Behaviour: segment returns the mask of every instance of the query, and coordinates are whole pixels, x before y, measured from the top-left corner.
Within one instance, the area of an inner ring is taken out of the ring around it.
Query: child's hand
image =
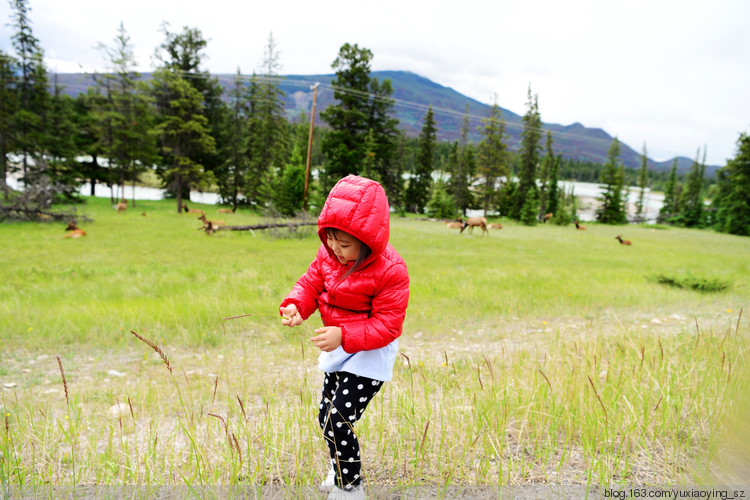
[[[290,327],[297,326],[303,323],[304,320],[302,319],[301,315],[294,304],[291,304],[285,307],[280,307],[280,311],[282,315],[282,324]]]
[[[323,327],[315,330],[315,333],[321,334],[310,339],[314,344],[318,348],[325,352],[331,352],[341,345],[342,336],[341,327]]]

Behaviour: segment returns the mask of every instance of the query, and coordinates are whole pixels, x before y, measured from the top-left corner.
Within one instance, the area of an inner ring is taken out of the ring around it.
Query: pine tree
[[[370,96],[367,126],[368,133],[372,133],[374,146],[374,167],[378,180],[382,185],[389,199],[397,199],[403,185],[403,180],[394,167],[395,157],[398,145],[398,141],[401,134],[398,130],[398,120],[390,115],[395,102],[392,97],[393,91],[391,79],[385,79],[382,83],[373,77],[370,82]]]
[[[514,204],[510,216],[516,220],[520,220],[522,210],[529,199],[538,201],[536,178],[536,170],[539,162],[540,142],[542,131],[542,123],[538,109],[538,97],[532,94],[530,85],[528,90],[527,113],[523,116],[524,129],[522,133],[520,152],[520,164],[519,181],[515,196]]]
[[[239,203],[239,196],[243,187],[246,183],[246,178],[249,173],[248,130],[249,103],[247,97],[247,90],[239,68],[238,68],[231,87],[228,92],[227,119],[223,121],[225,125],[220,132],[222,140],[217,141],[217,149],[220,149],[220,155],[223,159],[221,166],[214,171],[219,188],[219,194],[224,202],[230,201],[235,211]]]
[[[671,168],[670,174],[665,187],[664,200],[659,212],[659,220],[661,221],[669,219],[675,216],[679,212],[677,174],[677,159],[675,159]]]
[[[704,179],[705,163],[700,163],[700,150],[699,148],[695,159],[689,171],[685,180],[685,188],[682,194],[680,201],[681,212],[678,220],[680,224],[689,227],[703,227],[705,222],[704,203],[703,193],[704,187]]]
[[[553,213],[553,218],[560,218],[561,215],[560,210],[561,206],[564,208],[560,203],[559,176],[559,167],[562,161],[561,155],[558,155],[552,164],[550,172],[547,194],[548,203],[547,201],[546,213]]]
[[[540,181],[539,194],[540,199],[539,216],[540,218],[549,213],[554,213],[551,207],[556,207],[557,202],[556,198],[557,185],[553,186],[551,177],[557,161],[552,148],[553,140],[551,131],[547,130],[545,146],[546,153],[542,160],[539,177]],[[549,193],[553,188],[556,193]]]
[[[209,134],[216,140],[223,137],[222,131],[226,126],[225,121],[228,114],[223,98],[224,90],[217,78],[211,76],[209,72],[200,68],[205,58],[205,50],[208,43],[199,29],[186,26],[178,33],[170,32],[168,23],[164,22],[161,28],[164,38],[155,55],[157,60],[161,63],[161,67],[178,74],[201,95],[202,106],[200,112],[206,118]],[[219,147],[196,154],[195,161],[203,166],[205,171],[211,172],[221,168],[225,160],[216,152],[223,148]],[[174,194],[171,187],[175,185],[172,179],[164,179],[167,185],[167,193]],[[190,191],[186,191],[181,194],[189,200]],[[183,184],[184,189],[188,188]]]
[[[468,209],[474,207],[473,195],[471,191],[471,187],[476,169],[474,146],[469,139],[470,124],[469,117],[469,104],[466,105],[461,131],[459,143],[454,143],[451,150],[448,169],[450,174],[449,188],[458,209],[464,217]]]
[[[11,170],[8,160],[8,154],[14,150],[15,132],[14,120],[17,109],[16,90],[16,61],[8,54],[0,49],[0,176],[1,188],[3,192],[3,196],[5,200],[9,200],[9,190],[6,179],[11,172]]]
[[[43,62],[43,53],[38,39],[34,36],[29,17],[28,0],[10,0],[13,11],[14,27],[16,31],[12,38],[18,64],[17,73],[17,103],[14,126],[16,133],[15,142],[17,151],[21,156],[23,175],[23,181],[26,186],[31,186],[38,182],[44,182],[46,165],[44,159],[44,154],[46,147],[46,126],[45,119],[48,112],[49,99],[47,70]]]
[[[612,142],[608,151],[608,159],[601,174],[601,183],[605,185],[600,199],[601,205],[597,210],[596,218],[599,222],[607,224],[625,224],[627,220],[625,208],[625,201],[623,196],[624,188],[624,164],[619,160],[620,152],[619,140],[615,137]]]
[[[58,185],[62,192],[58,194],[65,195],[68,199],[72,198],[81,175],[77,170],[75,137],[77,132],[74,115],[74,100],[68,95],[63,93],[55,74],[54,83],[54,93],[50,101],[49,126],[50,130],[57,133],[50,133],[47,140],[48,165],[46,175],[53,183]]]
[[[262,74],[255,76],[255,88],[251,98],[253,129],[253,137],[249,147],[250,163],[250,175],[248,176],[250,199],[262,205],[272,197],[273,189],[270,185],[277,176],[282,176],[288,154],[288,124],[284,115],[283,92],[280,87],[282,78],[279,73],[281,67],[280,56],[272,32],[265,48]]]
[[[750,236],[750,136],[742,133],[737,142],[737,154],[733,159],[729,160],[726,166],[719,170],[719,179],[725,178],[725,182],[719,182],[724,191],[721,195],[717,215],[717,226],[720,231],[743,236]]]
[[[332,186],[337,180],[349,174],[358,174],[365,154],[363,150],[369,130],[367,123],[367,113],[369,109],[370,65],[372,54],[370,50],[346,43],[340,49],[339,53],[332,66],[336,71],[336,76],[332,83],[334,90],[334,97],[338,102],[329,106],[319,115],[332,128],[323,140],[322,148],[326,164],[325,176],[322,180],[325,190]]]
[[[203,105],[202,95],[177,72],[162,68],[155,72],[151,83],[161,114],[153,132],[160,140],[165,158],[170,160],[163,172],[164,179],[170,179],[170,186],[177,195],[177,212],[182,211],[183,201],[182,193],[189,190],[193,186],[206,188],[215,179],[211,172],[207,172],[197,160],[200,155],[210,152],[215,148],[215,143],[210,134],[206,117],[201,113]]]
[[[495,101],[490,109],[490,116],[482,120],[483,125],[482,129],[483,138],[478,147],[479,164],[477,171],[484,181],[482,189],[482,207],[484,211],[484,215],[496,205],[498,183],[502,177],[509,178],[507,162],[507,145],[505,141],[505,123],[501,116],[500,108]]]
[[[430,199],[427,205],[427,211],[429,216],[435,218],[448,219],[452,219],[456,217],[457,210],[453,198],[449,193],[443,180],[439,180],[435,185],[432,191]]]
[[[644,203],[646,190],[648,186],[648,161],[646,144],[644,143],[642,156],[641,157],[641,166],[638,177],[639,195],[636,205],[636,218],[640,221],[644,220],[645,216],[645,208]]]
[[[103,75],[99,75],[99,86],[106,98],[98,101],[100,105],[97,115],[100,121],[101,143],[110,168],[116,170],[117,183],[123,190],[123,195],[119,198],[124,198],[124,187],[126,180],[136,181],[140,173],[156,159],[155,137],[148,132],[152,126],[151,99],[148,93],[148,86],[140,81],[140,74],[135,70],[136,64],[129,37],[121,22],[112,47],[100,43],[100,48],[106,55],[111,66],[111,72]],[[136,202],[134,197],[132,201],[134,207]]]
[[[432,173],[434,169],[435,152],[437,139],[436,140],[437,129],[432,108],[430,105],[425,116],[419,139],[419,147],[416,160],[416,169],[409,182],[406,192],[406,207],[417,213],[423,213],[429,199],[432,181]]]

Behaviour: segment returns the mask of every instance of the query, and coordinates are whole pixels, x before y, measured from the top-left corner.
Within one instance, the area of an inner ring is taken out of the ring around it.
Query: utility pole
[[[305,176],[304,195],[303,210],[307,211],[308,205],[308,193],[312,145],[315,119],[317,92],[319,83],[315,83],[311,88],[313,91],[313,96],[311,117],[309,135],[307,155]]]

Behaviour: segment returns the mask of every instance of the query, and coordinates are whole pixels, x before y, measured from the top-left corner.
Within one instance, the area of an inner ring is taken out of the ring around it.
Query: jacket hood
[[[372,180],[354,175],[350,175],[337,182],[330,192],[319,217],[319,237],[330,253],[333,251],[326,244],[325,228],[334,228],[342,230],[356,237],[370,248],[372,253],[367,263],[380,256],[388,245],[390,229],[390,207],[384,190],[380,184]]]

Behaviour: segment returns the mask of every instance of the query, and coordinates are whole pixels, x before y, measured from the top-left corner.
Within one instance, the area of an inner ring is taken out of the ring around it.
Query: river
[[[559,186],[567,192],[571,191],[578,199],[578,216],[581,221],[591,221],[595,219],[595,212],[598,205],[598,199],[602,193],[602,185],[595,183],[568,181],[560,181]],[[162,189],[128,185],[124,187],[124,197],[129,200],[159,200],[164,198],[164,190]],[[663,205],[664,197],[663,193],[655,193],[647,189],[644,198],[644,205],[645,219],[647,223],[655,223],[660,209]],[[218,193],[191,191],[190,202],[204,204],[217,204],[221,201]],[[628,187],[628,218],[634,218],[635,208],[640,192],[639,188]],[[101,184],[97,184],[95,190],[95,196],[111,198],[113,194],[108,186]],[[77,191],[83,195],[90,195],[91,190],[90,184],[85,183]],[[16,178],[7,178],[8,186],[14,189],[19,189],[19,184]],[[115,186],[115,194],[114,198],[119,199],[122,191],[119,186]],[[470,216],[481,215],[481,211],[471,211]]]

